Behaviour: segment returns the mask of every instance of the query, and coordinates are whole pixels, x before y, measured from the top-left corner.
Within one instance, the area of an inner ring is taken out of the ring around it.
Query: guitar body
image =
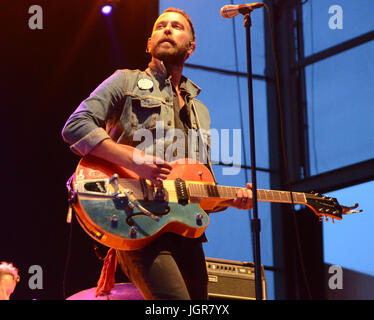
[[[197,238],[203,234],[209,223],[209,216],[205,211],[216,204],[208,202],[202,202],[197,198],[195,202],[189,199],[187,203],[179,204],[175,184],[175,179],[179,178],[185,181],[192,181],[196,183],[215,185],[213,177],[205,165],[197,162],[193,164],[187,162],[187,158],[185,164],[178,162],[171,163],[173,169],[167,180],[162,181],[165,193],[164,198],[155,200],[152,184],[147,180],[143,180],[143,186],[140,178],[133,172],[124,168],[98,158],[89,155],[82,158],[78,165],[74,177],[73,182],[77,196],[74,206],[77,218],[81,226],[92,238],[106,246],[122,250],[134,250],[142,248],[147,245],[160,235],[166,232],[173,232],[186,237]],[[100,195],[108,186],[104,187],[103,181],[113,176],[114,174],[118,174],[119,188],[131,190],[135,202],[156,216],[157,220],[145,214],[136,206],[131,208],[128,197],[116,198]],[[79,183],[94,192],[80,192],[76,189]],[[144,196],[144,182],[146,183],[147,197]],[[93,194],[96,190],[99,194]]]
[[[136,250],[144,247],[165,232],[171,232],[190,238],[198,238],[203,234],[209,223],[209,217],[206,211],[212,210],[226,200],[234,199],[239,188],[233,187],[217,186],[211,173],[205,165],[190,159],[184,159],[171,163],[172,169],[167,179],[163,181],[162,188],[155,187],[150,181],[141,178],[132,171],[95,157],[89,155],[82,158],[78,165],[72,181],[74,193],[71,199],[75,210],[77,219],[84,230],[95,240],[109,247],[122,250]],[[303,204],[311,208],[317,216],[341,220],[343,215],[361,211],[352,209],[358,208],[358,203],[351,207],[341,206],[335,198],[328,197],[315,193],[310,194],[295,192],[257,189],[257,199],[261,201]],[[124,149],[129,146],[121,145]]]

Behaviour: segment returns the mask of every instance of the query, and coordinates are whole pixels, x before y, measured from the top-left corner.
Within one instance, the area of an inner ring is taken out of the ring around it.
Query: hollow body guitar
[[[133,250],[142,248],[165,232],[173,232],[186,237],[195,238],[199,237],[203,234],[209,223],[209,216],[206,211],[211,210],[223,200],[227,200],[235,198],[238,187],[215,186],[213,176],[206,166],[196,161],[192,162],[190,158],[171,163],[173,169],[161,186],[156,188],[150,181],[141,178],[132,171],[95,157],[88,155],[81,159],[75,172],[72,182],[74,198],[72,202],[77,219],[81,226],[92,238],[106,246],[123,250]],[[315,214],[340,220],[347,209],[353,209],[340,206],[335,198],[331,198],[316,194],[282,191],[257,189],[257,197],[258,201],[305,204],[311,208]]]

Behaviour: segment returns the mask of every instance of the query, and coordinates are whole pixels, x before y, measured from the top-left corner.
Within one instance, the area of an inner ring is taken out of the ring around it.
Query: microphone
[[[240,5],[226,5],[221,8],[220,13],[223,18],[232,18],[241,13],[242,9],[248,9],[252,11],[254,9],[260,8],[264,6],[264,3],[258,2],[254,3],[252,3]]]

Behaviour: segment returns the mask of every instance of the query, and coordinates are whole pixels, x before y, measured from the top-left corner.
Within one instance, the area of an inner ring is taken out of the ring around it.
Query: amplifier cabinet
[[[206,263],[208,274],[208,297],[210,300],[223,299],[246,300],[256,300],[255,273],[254,263],[210,258],[206,258]],[[261,267],[263,299],[267,301],[267,288],[264,268],[262,265]]]

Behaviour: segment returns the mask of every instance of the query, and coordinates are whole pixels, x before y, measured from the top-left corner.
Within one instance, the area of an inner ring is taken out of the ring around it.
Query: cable
[[[264,6],[267,14],[267,18],[269,25],[271,41],[272,52],[274,64],[274,68],[276,80],[276,91],[277,101],[279,116],[279,120],[281,140],[281,145],[283,162],[284,170],[287,182],[286,187],[290,192],[291,198],[291,209],[293,217],[297,247],[298,256],[301,269],[305,286],[307,290],[308,296],[311,301],[312,298],[311,291],[309,285],[306,273],[303,256],[302,254],[299,230],[296,219],[296,214],[294,206],[294,201],[290,184],[288,161],[287,161],[285,141],[284,132],[284,127],[283,110],[281,100],[278,65],[277,63],[275,47],[275,40],[273,32],[273,26],[271,20],[270,14],[270,10],[267,4],[265,2]]]
[[[96,242],[94,240],[93,243],[93,249],[95,254],[99,261],[103,262],[105,259],[105,257],[101,254],[100,249]]]
[[[68,267],[70,262],[71,250],[72,237],[73,229],[72,223],[71,221],[69,228],[68,244],[67,249],[67,253],[65,262],[63,280],[62,285],[62,289],[63,299],[66,299],[66,287],[67,277]]]
[[[311,96],[312,100],[311,107],[311,111],[312,117],[311,115],[312,123],[311,125],[312,129],[312,146],[314,154],[314,164],[316,172],[318,173],[318,161],[317,157],[316,136],[316,129],[315,125],[316,121],[315,116],[316,118],[314,99],[314,91],[315,93],[314,84],[314,70],[315,72],[314,64],[311,64],[310,69],[311,67]],[[311,47],[311,52],[314,53],[314,38],[313,31],[314,27],[313,22],[313,4],[314,3],[310,2],[310,17]]]
[[[72,236],[73,230],[73,221],[69,220],[68,224],[70,225],[69,231],[67,249],[66,259],[65,262],[63,279],[62,284],[62,289],[63,299],[66,299],[66,288],[67,274],[70,261],[71,253]],[[71,216],[69,217],[70,212],[73,216],[74,210],[73,204],[76,200],[76,194],[73,189],[72,186],[72,182],[74,177],[74,173],[67,181],[66,183],[66,187],[68,191],[68,204],[69,208],[68,215],[68,219],[72,219],[71,218]]]
[[[233,30],[234,44],[235,64],[235,72],[239,72],[238,54],[237,47],[237,40],[235,24],[235,19],[231,19],[232,21]],[[240,115],[241,128],[244,128],[243,119],[243,115],[241,99],[240,80],[239,76],[236,76],[237,88],[238,95],[239,111],[240,112],[239,117]],[[246,152],[246,144],[244,143],[241,145],[243,146],[244,158],[244,167],[248,167],[247,163]],[[248,172],[247,170],[244,170],[246,183],[247,182],[249,181]],[[241,130],[241,137],[244,142],[244,130]],[[233,6],[234,2],[235,1],[231,0],[230,2]]]

